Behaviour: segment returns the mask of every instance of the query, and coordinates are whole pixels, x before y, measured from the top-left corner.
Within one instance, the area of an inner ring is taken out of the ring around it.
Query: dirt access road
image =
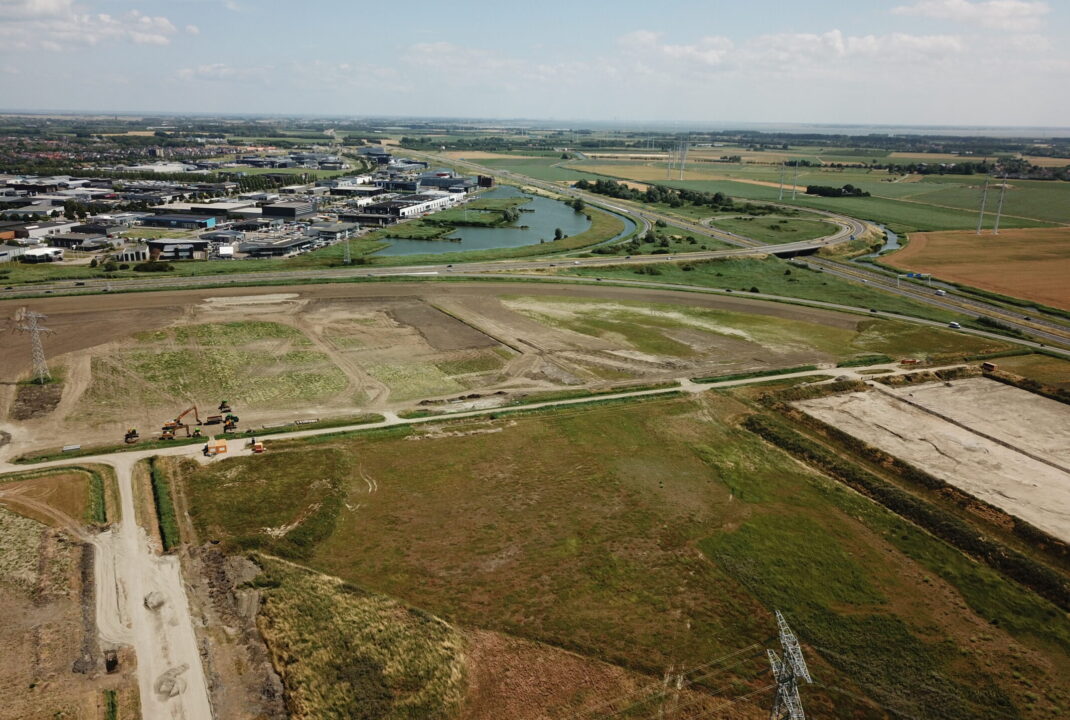
[[[96,536],[93,540],[95,546],[96,616],[103,646],[132,645],[136,652],[142,720],[206,720],[213,717],[205,675],[191,617],[178,557],[157,555],[144,529],[136,522],[132,477],[133,466],[145,453],[134,455],[110,455],[100,461],[114,467],[120,494],[122,519],[118,526]]]

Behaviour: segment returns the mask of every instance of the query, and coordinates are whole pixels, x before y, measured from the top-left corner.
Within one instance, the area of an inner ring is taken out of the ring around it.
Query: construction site
[[[1056,718],[1070,709],[1066,579],[1070,415],[1057,390],[966,358],[1016,352],[1013,343],[855,314],[733,297],[624,287],[401,283],[147,293],[135,309],[122,297],[51,298],[13,307],[1,356],[0,559],[6,571],[0,598],[13,619],[0,639],[34,663],[0,667],[10,699],[0,716],[92,718],[312,718],[331,717],[526,718],[635,718],[986,717]],[[868,471],[912,499],[894,502],[857,478]],[[990,537],[998,552],[947,531],[958,523]],[[859,469],[849,472],[820,454],[830,448]],[[1062,371],[1045,355],[1044,377]]]

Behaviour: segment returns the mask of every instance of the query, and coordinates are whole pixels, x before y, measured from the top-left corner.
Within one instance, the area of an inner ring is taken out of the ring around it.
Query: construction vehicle
[[[199,429],[196,433],[191,434],[190,427],[187,423],[183,422],[183,418],[192,412],[194,415],[195,423],[199,426],[203,424],[201,420],[196,406],[192,406],[179,414],[175,419],[164,424],[162,430],[161,439],[174,439],[176,432],[180,429],[184,429],[187,437],[196,436],[200,436]]]
[[[221,413],[226,413],[231,411],[231,407],[228,401],[224,400],[219,403],[218,410]]]
[[[258,454],[262,454],[265,450],[264,444],[262,441],[258,441],[254,438],[251,438],[250,441],[249,446],[252,452]]]
[[[210,415],[205,418],[204,424],[208,425],[217,424],[221,424],[223,421],[223,415]]]
[[[164,428],[161,433],[159,440],[171,440],[175,439],[175,435],[173,431],[166,428]]]
[[[132,444],[136,443],[139,439],[139,434],[136,428],[130,428],[125,432],[124,440],[126,444]]]
[[[232,422],[236,424],[239,420],[239,417],[233,414],[227,414],[224,419],[228,423]]]
[[[231,432],[235,432],[237,430],[237,426],[236,422],[228,420],[224,425],[223,431],[227,433]]]
[[[198,427],[193,429],[192,433],[192,437],[198,438],[197,437],[202,437],[202,432],[201,428]]]

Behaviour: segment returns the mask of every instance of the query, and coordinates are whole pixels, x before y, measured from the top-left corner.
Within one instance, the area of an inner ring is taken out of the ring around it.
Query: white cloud
[[[1026,32],[1038,29],[1044,16],[1049,13],[1050,8],[1046,2],[1021,0],[986,0],[979,2],[972,2],[968,0],[919,0],[913,4],[898,6],[892,9],[893,14],[908,16],[916,16],[979,25],[983,27],[1013,32]]]
[[[200,35],[200,29],[195,25],[185,25],[185,32],[190,35]]]
[[[178,31],[175,26],[167,17],[146,15],[136,10],[116,16],[104,13],[92,13],[75,4],[73,0],[0,0],[0,45],[16,49],[40,48],[53,51],[95,45],[105,42],[126,41],[144,45],[167,45]]]

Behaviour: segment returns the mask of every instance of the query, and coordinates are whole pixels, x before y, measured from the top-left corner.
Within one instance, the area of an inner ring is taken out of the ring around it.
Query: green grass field
[[[837,226],[822,221],[792,218],[788,219],[773,217],[755,217],[753,218],[731,218],[719,219],[711,223],[712,227],[732,232],[764,242],[776,244],[821,238],[836,232]]]
[[[909,716],[942,719],[982,717],[1054,718],[1070,709],[1070,621],[1048,604],[827,478],[815,474],[735,424],[747,406],[722,394],[704,396],[449,423],[439,432],[404,428],[276,443],[268,455],[183,467],[194,526],[202,538],[218,539],[230,551],[255,548],[293,558],[360,588],[419,607],[461,628],[484,628],[532,639],[647,673],[658,681],[667,666],[690,668],[757,643],[761,644],[700,686],[736,693],[766,685],[764,647],[776,633],[772,609],[783,610],[801,638],[818,685],[802,688],[808,711],[822,718]],[[291,608],[316,603],[315,617],[303,634],[343,663],[366,652],[365,623],[339,624],[329,618],[351,616],[351,603],[309,589],[307,600],[291,595]],[[308,680],[329,688],[334,665]],[[277,615],[303,624],[307,612],[286,610]],[[425,644],[396,658],[426,652]]]
[[[790,297],[846,304],[865,309],[872,308],[946,322],[953,320],[966,321],[965,316],[958,315],[852,283],[775,258],[761,259],[733,259],[692,263],[668,263],[652,266],[656,271],[656,275],[648,276],[641,267],[628,266],[589,268],[571,268],[561,271],[565,274],[634,280],[643,279],[659,282],[687,284],[745,292],[756,286],[760,292]]]
[[[347,379],[325,354],[309,349],[310,341],[296,329],[276,323],[249,321],[182,326],[138,334],[129,346],[113,354],[93,359],[93,380],[79,404],[80,412],[91,414],[106,413],[110,408],[119,413],[128,404],[132,393],[150,404],[164,404],[173,398],[196,401],[203,406],[210,406],[222,396],[245,407],[283,406],[306,403],[335,396],[347,387]]]

